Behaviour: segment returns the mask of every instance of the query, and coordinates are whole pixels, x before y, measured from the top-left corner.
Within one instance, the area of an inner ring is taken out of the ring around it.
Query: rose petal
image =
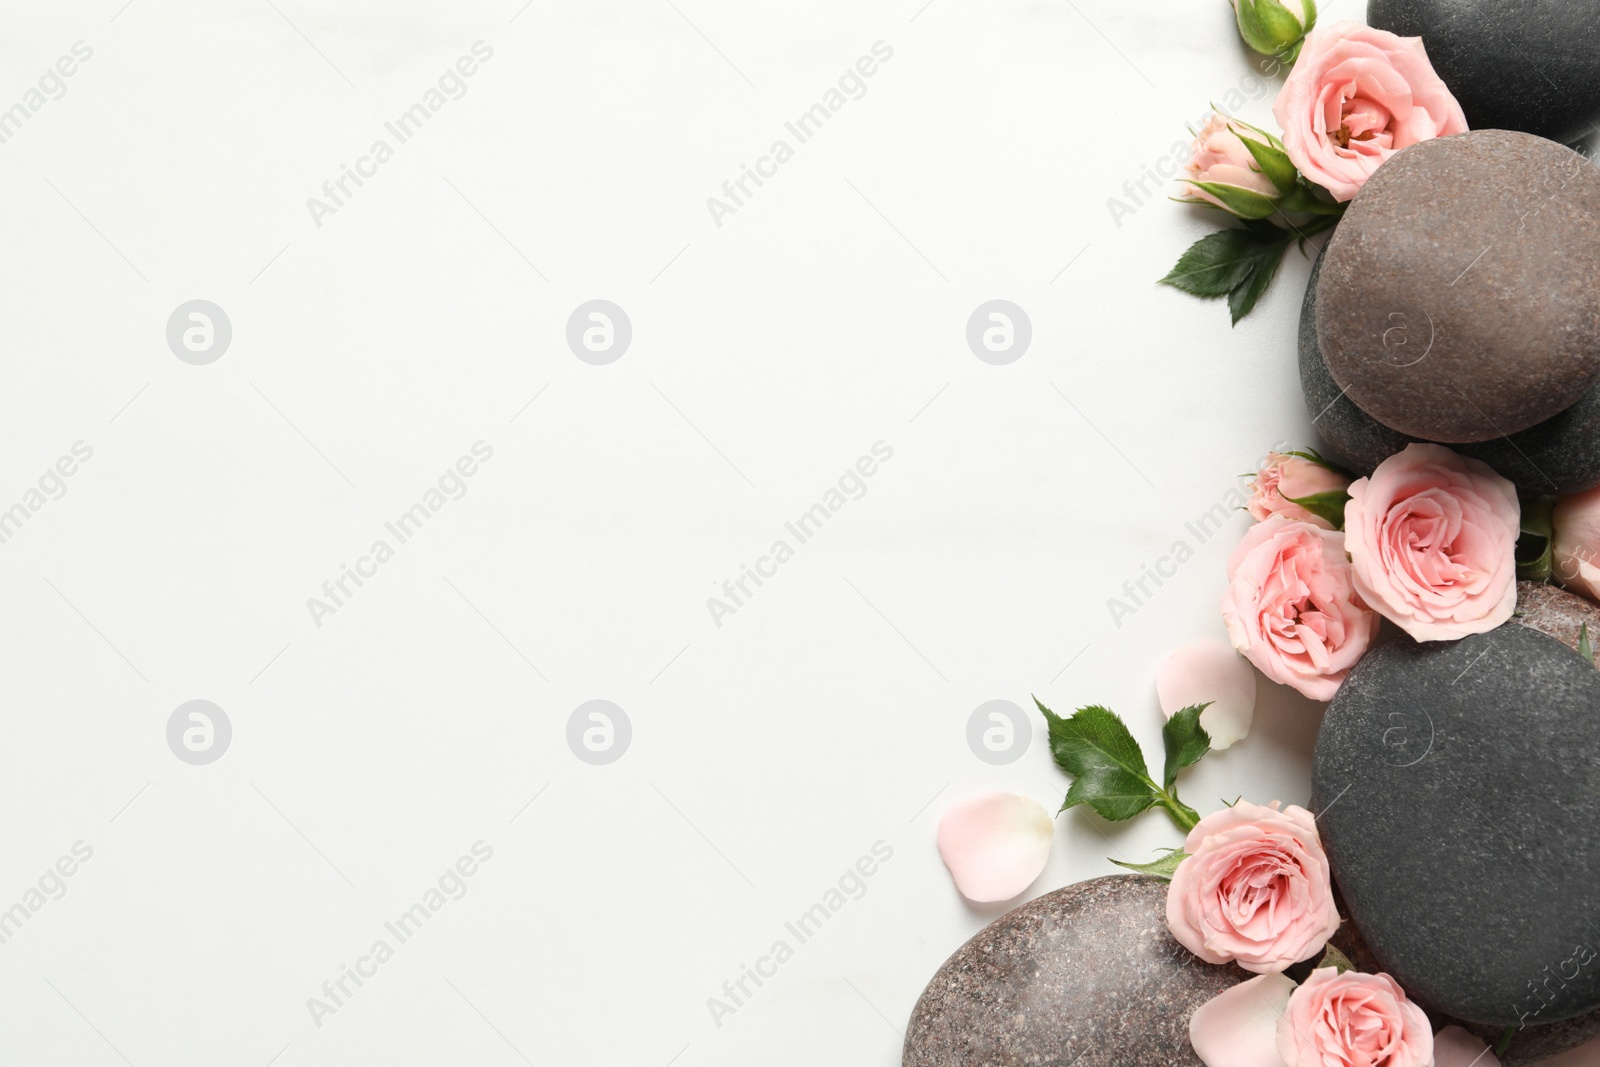
[[[1482,1041],[1458,1026],[1446,1026],[1434,1037],[1434,1067],[1500,1067],[1500,1062]]]
[[[1031,799],[1004,792],[987,792],[963,799],[944,812],[937,833],[938,849],[960,893],[970,900],[981,903],[1008,900],[1023,892],[1042,872],[1047,861],[1053,835],[1053,823],[1043,807]]]
[[[1281,974],[1264,974],[1231,987],[1198,1008],[1190,1018],[1190,1040],[1195,1052],[1208,1067],[1283,1067],[1276,1040],[1277,1021],[1284,1012],[1296,983]]]
[[[1200,724],[1211,739],[1211,747],[1216,750],[1226,749],[1246,736],[1251,726],[1256,698],[1256,676],[1252,666],[1229,645],[1219,640],[1208,639],[1181,647],[1168,656],[1156,670],[1156,688],[1161,709],[1167,718],[1191,704],[1211,703],[1200,715]]]

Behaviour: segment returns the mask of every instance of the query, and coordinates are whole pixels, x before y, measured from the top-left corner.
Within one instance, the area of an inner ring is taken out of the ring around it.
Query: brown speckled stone
[[[1194,956],[1170,937],[1165,920],[1166,883],[1146,876],[1108,876],[1064,887],[1004,915],[963,945],[937,972],[917,1003],[905,1034],[904,1067],[1202,1067],[1188,1040],[1188,1021],[1194,1010],[1223,990],[1251,976],[1234,966],[1212,966]]]
[[[1600,607],[1586,599],[1548,584],[1524,581],[1518,583],[1516,613],[1512,620],[1556,638],[1574,650],[1578,648],[1582,627],[1587,623],[1591,649],[1600,649]],[[1595,665],[1600,668],[1600,653],[1594,656]]]
[[[1359,408],[1392,430],[1422,439],[1449,443],[1480,442],[1523,431],[1556,415],[1582,398],[1600,371],[1600,170],[1566,147],[1522,132],[1480,130],[1413,144],[1386,162],[1357,194],[1329,242],[1317,289],[1317,334],[1323,356],[1333,378]]]

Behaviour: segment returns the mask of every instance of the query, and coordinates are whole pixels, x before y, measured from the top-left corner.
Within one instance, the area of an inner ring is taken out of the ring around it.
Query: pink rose
[[[1314,30],[1305,39],[1303,49],[1273,106],[1289,157],[1308,180],[1327,189],[1340,202],[1351,200],[1377,168],[1396,152],[1424,140],[1466,132],[1468,127],[1460,105],[1431,66],[1421,38],[1408,38],[1347,21]]]
[[[1428,1018],[1388,975],[1336,970],[1332,967],[1315,969],[1289,998],[1287,1009],[1277,1024],[1277,1045],[1286,1067],[1327,1067],[1332,1064],[1363,1067],[1434,1067],[1434,1039]]]
[[[1315,515],[1292,501],[1347,489],[1350,479],[1325,465],[1293,454],[1269,452],[1252,485],[1253,492],[1247,508],[1257,522],[1273,515],[1282,515],[1292,520],[1307,522],[1325,529],[1334,529],[1333,524],[1323,517]]]
[[[1227,569],[1228,584],[1222,598],[1222,615],[1233,645],[1268,678],[1291,686],[1314,700],[1330,701],[1342,680],[1366,650],[1377,631],[1379,618],[1358,598],[1345,548],[1345,535],[1277,515],[1250,527],[1232,554]]]
[[[1515,547],[1520,531],[1520,509],[1514,485],[1484,464],[1436,444],[1414,443],[1380,464],[1371,476],[1352,483],[1345,511],[1345,544],[1350,554],[1358,593],[1367,603],[1419,641],[1452,640],[1493,629],[1511,618],[1516,599]]]
[[[1600,600],[1600,487],[1560,499],[1554,510],[1554,573],[1563,586],[1592,600]]]
[[[1268,135],[1220,113],[1214,113],[1193,142],[1191,160],[1185,165],[1184,172],[1188,180],[1182,183],[1181,198],[1191,202],[1203,202],[1245,218],[1264,218],[1274,213],[1280,194],[1273,182],[1265,174],[1240,135],[1241,129],[1260,143],[1271,143]],[[1212,183],[1222,188],[1215,191],[1199,188],[1194,182]]]
[[[1341,925],[1333,899],[1329,866],[1311,813],[1296,805],[1279,812],[1277,802],[1265,807],[1243,801],[1205,817],[1188,833],[1184,848],[1189,854],[1175,869],[1166,900],[1168,926],[1175,939],[1202,959],[1215,965],[1231,961],[1257,974],[1276,973],[1314,955]]]

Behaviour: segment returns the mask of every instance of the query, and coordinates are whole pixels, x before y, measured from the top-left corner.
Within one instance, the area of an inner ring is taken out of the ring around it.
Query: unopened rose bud
[[[1298,175],[1282,144],[1269,133],[1215,112],[1194,141],[1192,158],[1186,166],[1181,201],[1210,204],[1243,219],[1264,219],[1278,212],[1283,198],[1295,190]]]
[[[1315,26],[1316,10],[1313,0],[1233,0],[1240,34],[1249,47],[1262,54],[1281,57],[1292,62],[1304,37]]]
[[[1270,452],[1252,483],[1252,495],[1247,509],[1255,520],[1262,521],[1274,515],[1282,515],[1289,519],[1307,522],[1332,531],[1342,527],[1344,502],[1348,499],[1347,489],[1352,480],[1349,473],[1330,464],[1316,453],[1310,451],[1297,453]]]

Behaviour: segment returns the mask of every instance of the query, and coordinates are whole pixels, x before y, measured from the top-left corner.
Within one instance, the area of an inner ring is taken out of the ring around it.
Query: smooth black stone
[[[1459,641],[1418,644],[1405,637],[1372,649],[1352,671],[1329,706],[1314,749],[1312,806],[1350,919],[1384,970],[1426,1008],[1467,1021],[1498,1026],[1544,1024],[1578,1016],[1600,1007],[1600,673],[1557,639],[1512,623]]]
[[[1481,460],[1517,485],[1518,491],[1530,495],[1567,495],[1600,486],[1600,383],[1598,379],[1577,403],[1552,418],[1513,435],[1482,442],[1448,446],[1464,455]],[[1319,254],[1304,296],[1299,329],[1299,370],[1306,408],[1329,450],[1360,475],[1370,474],[1381,461],[1401,450],[1415,439],[1386,427],[1360,409],[1335,383],[1322,357],[1317,338],[1317,285],[1324,257]]]
[[[1459,101],[1472,129],[1517,129],[1563,142],[1585,137],[1600,118],[1600,4],[1592,0],[1368,0],[1367,24],[1404,36],[1421,36],[1435,69]]]
[[[1249,976],[1236,966],[1210,966],[1174,941],[1165,922],[1166,881],[1131,875],[1098,878],[1059,889],[1000,917],[958,949],[933,977],[915,1007],[905,1035],[903,1067],[984,1067],[1016,1064],[1045,1067],[1203,1067],[1188,1041],[1188,1021],[1195,1008]]]

